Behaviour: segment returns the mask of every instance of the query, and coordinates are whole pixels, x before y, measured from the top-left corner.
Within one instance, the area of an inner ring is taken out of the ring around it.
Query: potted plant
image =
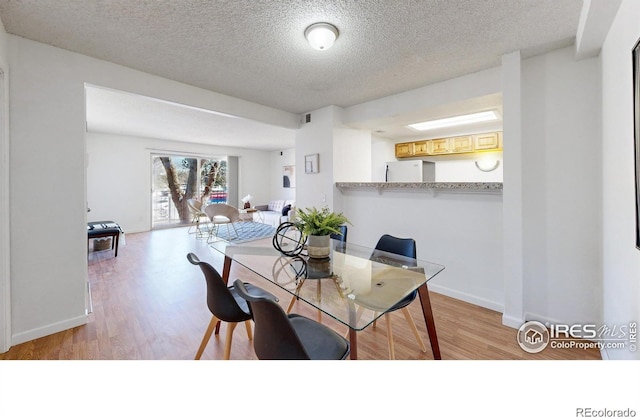
[[[296,220],[295,224],[302,234],[307,237],[307,244],[309,257],[314,258],[325,258],[329,256],[330,250],[330,234],[341,234],[339,227],[346,223],[351,224],[347,218],[341,213],[336,213],[325,207],[319,210],[313,206],[313,208],[299,209],[296,212]]]

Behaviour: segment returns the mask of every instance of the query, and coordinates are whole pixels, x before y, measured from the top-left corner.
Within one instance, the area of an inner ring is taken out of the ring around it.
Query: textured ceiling
[[[199,87],[275,108],[300,114],[329,105],[346,107],[499,65],[503,54],[518,50],[525,56],[570,44],[576,35],[583,0],[382,0],[378,1],[334,0],[85,0],[0,0],[0,18],[9,33]],[[303,36],[306,26],[319,21],[332,22],[341,34],[332,49],[320,52],[310,48]]]
[[[503,54],[517,50],[535,49],[575,38],[582,0],[425,0],[421,1],[289,0],[176,0],[153,1],[125,0],[0,0],[0,15],[7,31],[13,34],[239,98],[295,113],[302,113],[333,104],[344,107],[498,65]],[[317,21],[329,21],[338,27],[340,36],[332,49],[321,52],[311,49],[303,37],[304,28]]]

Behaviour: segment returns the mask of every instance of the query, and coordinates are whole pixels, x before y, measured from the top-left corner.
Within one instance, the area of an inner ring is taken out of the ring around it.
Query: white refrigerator
[[[419,160],[410,160],[406,161],[394,161],[386,163],[385,178],[385,182],[435,182],[435,163]]]

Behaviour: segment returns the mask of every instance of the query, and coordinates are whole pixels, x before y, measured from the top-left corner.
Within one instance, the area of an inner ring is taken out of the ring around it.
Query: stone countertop
[[[434,191],[489,192],[502,192],[503,184],[496,182],[449,182],[403,183],[385,182],[336,182],[336,187],[341,190],[344,189],[375,189],[379,191],[388,190],[427,190]]]

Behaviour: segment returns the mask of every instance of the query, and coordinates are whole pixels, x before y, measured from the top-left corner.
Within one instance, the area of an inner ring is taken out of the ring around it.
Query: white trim
[[[505,307],[501,304],[472,294],[451,289],[440,285],[428,283],[428,287],[430,291],[440,294],[466,302],[501,313],[502,313]]]
[[[520,317],[509,316],[503,313],[502,324],[509,327],[516,329],[520,328],[524,322]]]
[[[561,320],[556,319],[538,314],[529,312],[525,312],[524,314],[524,318],[525,318],[524,322],[532,321],[536,321],[542,323],[547,327],[551,324],[566,324],[566,322]]]
[[[475,295],[448,288],[435,284],[427,284],[430,291],[476,305],[497,312],[502,313],[502,325],[517,329],[525,322],[519,317],[515,317],[504,314],[504,305]]]
[[[0,134],[0,229],[0,353],[8,351],[11,346],[11,306],[10,265],[10,190],[9,128],[9,102],[8,98],[9,90],[8,75],[5,64],[0,61],[0,108],[0,118],[2,130]]]
[[[12,344],[15,345],[40,338],[46,336],[64,331],[73,328],[88,324],[88,316],[84,314],[80,316],[48,325],[21,333],[12,335]]]

